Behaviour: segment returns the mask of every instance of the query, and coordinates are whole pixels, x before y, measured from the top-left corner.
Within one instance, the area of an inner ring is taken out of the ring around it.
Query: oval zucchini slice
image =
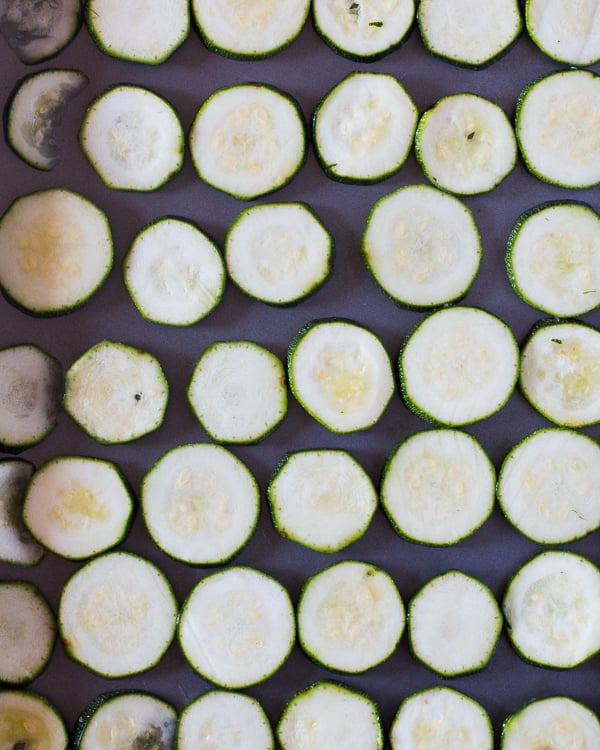
[[[69,737],[66,725],[63,717],[55,706],[46,698],[34,692],[27,690],[15,690],[3,689],[0,693],[0,736],[4,747],[11,748],[36,748],[40,750],[66,750],[69,746]]]
[[[573,66],[590,66],[600,61],[600,39],[597,32],[597,16],[599,8],[597,0],[586,0],[575,6],[568,0],[526,0],[524,9],[527,32],[534,43],[543,53],[554,60]]]
[[[23,503],[27,486],[35,470],[35,466],[28,461],[20,459],[0,459],[0,560],[14,565],[31,566],[38,564],[44,556],[44,548],[36,542],[27,529],[23,521],[22,514]]]

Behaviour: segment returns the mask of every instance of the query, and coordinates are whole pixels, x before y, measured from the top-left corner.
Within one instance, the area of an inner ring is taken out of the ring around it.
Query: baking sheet
[[[111,59],[96,48],[85,28],[57,58],[35,66],[23,66],[3,43],[0,47],[0,94],[3,105],[17,80],[31,72],[52,67],[76,67],[87,74],[91,84],[68,106],[58,137],[63,159],[50,174],[27,167],[3,142],[0,148],[0,212],[17,196],[43,187],[64,186],[84,194],[107,212],[115,241],[115,265],[102,290],[82,309],[59,318],[35,319],[0,299],[0,346],[33,341],[58,358],[65,369],[98,339],[111,338],[147,349],[161,360],[172,392],[164,424],[158,431],[128,445],[101,446],[84,434],[64,412],[56,429],[43,443],[20,454],[38,466],[55,455],[79,453],[116,461],[137,491],[145,473],[169,447],[207,439],[186,402],[185,391],[195,360],[213,339],[250,338],[284,358],[291,339],[306,322],[321,316],[346,316],[374,330],[395,361],[401,341],[424,314],[404,311],[385,297],[365,270],[358,248],[368,212],[378,198],[403,185],[426,181],[412,154],[397,175],[370,186],[341,185],[326,178],[310,149],[304,169],[288,186],[259,201],[308,201],[335,238],[336,254],[332,277],[315,295],[293,308],[276,309],[247,298],[229,282],[220,306],[208,318],[189,328],[178,329],[144,322],[129,298],[122,278],[121,261],[136,233],[151,220],[168,213],[193,220],[222,246],[227,229],[246,203],[220,193],[199,181],[187,152],[183,170],[163,188],[147,194],[112,191],[103,185],[78,147],[77,130],[87,103],[111,84],[122,82],[144,84],[173,103],[187,131],[200,104],[219,86],[248,81],[271,83],[296,97],[308,121],[318,100],[350,70],[382,71],[399,77],[421,112],[445,94],[469,91],[491,98],[512,115],[518,94],[526,83],[561,66],[544,57],[524,35],[503,59],[480,71],[465,70],[428,55],[415,28],[403,47],[376,63],[355,63],[339,56],[326,46],[308,22],[297,40],[287,49],[263,61],[234,61],[207,51],[194,31],[168,61],[156,67]],[[290,396],[289,413],[283,425],[259,445],[231,448],[255,474],[263,492],[261,520],[250,542],[233,562],[255,566],[283,581],[295,601],[304,579],[338,559],[360,559],[378,564],[392,575],[405,602],[429,578],[454,566],[481,578],[500,599],[510,575],[540,548],[512,529],[497,510],[477,533],[457,545],[441,549],[416,545],[398,538],[379,508],[365,537],[334,556],[312,552],[278,536],[271,522],[264,494],[268,479],[285,450],[333,446],[350,450],[377,483],[386,458],[401,439],[428,426],[404,408],[397,392],[379,423],[369,431],[337,436],[315,423]],[[246,691],[259,699],[274,725],[291,695],[317,679],[332,678],[367,692],[379,704],[386,732],[401,700],[416,690],[446,683],[480,701],[490,714],[497,734],[503,719],[525,701],[559,692],[581,700],[596,711],[600,708],[599,658],[572,670],[554,671],[525,664],[513,651],[503,633],[489,666],[478,674],[443,681],[411,657],[405,633],[397,651],[385,663],[361,675],[349,676],[327,671],[314,664],[296,647],[285,665],[268,681]],[[520,301],[510,288],[504,267],[505,241],[516,218],[524,210],[547,200],[573,198],[587,201],[598,210],[599,189],[572,191],[541,183],[519,162],[511,175],[490,194],[463,199],[473,211],[483,237],[484,256],[479,276],[465,300],[501,316],[520,340],[543,314]],[[179,708],[212,687],[194,673],[174,642],[160,665],[143,674],[119,680],[102,680],[68,658],[58,642],[50,666],[30,687],[52,699],[71,727],[82,709],[102,691],[126,687],[150,689]],[[499,414],[465,429],[479,439],[497,467],[511,446],[533,430],[550,425],[516,391]],[[194,568],[171,560],[152,544],[138,513],[129,537],[120,547],[142,554],[165,570],[181,603],[196,581],[214,570]],[[78,565],[49,554],[39,566],[28,570],[0,563],[0,579],[26,578],[39,585],[56,612],[61,586]],[[598,534],[566,546],[600,563]],[[582,318],[598,328],[600,315],[596,310]],[[600,429],[596,426],[581,430],[599,440]]]

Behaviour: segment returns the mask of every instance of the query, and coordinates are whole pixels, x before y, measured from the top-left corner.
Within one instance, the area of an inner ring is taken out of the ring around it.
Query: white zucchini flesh
[[[29,313],[41,315],[53,315],[65,313],[85,303],[100,287],[110,271],[113,261],[113,246],[111,230],[106,214],[91,201],[79,194],[63,188],[49,188],[24,195],[13,201],[0,220],[0,243],[3,249],[0,259],[0,284],[7,295]]]
[[[166,651],[174,637],[178,607],[171,585],[159,568],[149,561],[132,552],[107,552],[94,558],[70,576],[62,590],[59,602],[58,616],[59,632],[66,651],[70,657],[96,674],[109,678],[125,677],[145,671],[157,664]]]
[[[383,731],[378,707],[369,696],[342,684],[326,680],[322,680],[295,694],[288,702],[277,724],[276,733],[282,750],[308,750],[312,748],[344,748],[344,750],[382,750],[384,743]]]
[[[351,182],[371,182],[384,179],[399,170],[406,160],[412,145],[418,117],[417,108],[404,86],[396,77],[387,74],[355,71],[347,75],[326,94],[317,106],[312,119],[314,142],[317,156],[326,173],[334,179]]]
[[[557,695],[549,697],[537,699],[517,710],[506,719],[502,728],[500,749],[505,750],[527,750],[546,747],[556,750],[571,750],[578,747],[587,750],[600,746],[600,723],[596,714],[587,706],[567,696]]]
[[[415,154],[427,178],[438,187],[456,194],[471,195],[489,192],[499,185],[515,167],[517,155],[517,143],[513,127],[503,109],[494,102],[481,96],[469,93],[459,93],[444,97],[421,115],[415,134]]]
[[[215,341],[207,347],[194,366],[188,387],[188,399],[194,413],[206,432],[216,441],[231,443],[254,443],[260,441],[281,424],[287,413],[287,387],[284,364],[276,355],[253,341]]]
[[[7,748],[36,748],[36,750],[67,750],[69,743],[69,738],[65,722],[55,706],[39,694],[25,690],[11,690],[3,689],[0,693],[0,745]]]
[[[30,683],[45,669],[51,659],[56,639],[56,619],[54,613],[42,593],[35,584],[25,581],[0,581],[0,682],[10,685],[20,685]]]
[[[0,560],[16,565],[33,566],[40,562],[44,555],[44,548],[36,542],[23,522],[22,511],[26,488],[35,470],[34,466],[28,461],[20,459],[0,459]]]
[[[222,299],[225,283],[225,266],[218,248],[213,240],[190,222],[173,217],[164,217],[147,226],[136,235],[125,258],[123,266],[124,279],[129,292],[140,313],[148,320],[165,325],[182,326],[192,325],[205,317],[216,308]]]
[[[176,111],[164,98],[141,86],[133,85],[116,85],[101,93],[88,107],[81,126],[79,136],[82,149],[92,166],[107,186],[117,190],[152,191],[163,185],[181,169],[183,162],[184,145],[185,139],[180,119]]]
[[[234,747],[238,750],[273,750],[274,746],[273,730],[261,705],[256,699],[243,693],[219,690],[210,690],[194,700],[183,709],[179,719],[177,735],[177,750],[207,750],[211,748],[225,750]]]
[[[385,463],[380,492],[381,503],[393,526],[399,534],[413,541],[433,545],[448,545],[456,543],[473,533],[490,517],[494,506],[496,471],[490,459],[479,442],[467,433],[451,429],[438,429],[415,433],[400,443]]]
[[[523,564],[510,581],[505,593],[502,605],[507,625],[509,638],[516,651],[524,660],[543,666],[562,669],[574,668],[600,651],[600,571],[589,559],[576,553],[559,550],[549,550],[538,554]]]
[[[178,626],[178,639],[183,652],[192,667],[206,679],[221,687],[231,689],[244,688],[263,681],[276,672],[286,660],[295,642],[296,628],[293,606],[287,590],[275,579],[265,573],[243,566],[233,566],[209,575],[197,583],[188,596],[181,610]]]
[[[564,187],[576,189],[594,186],[600,182],[600,140],[598,136],[597,121],[600,111],[600,76],[589,70],[567,69],[547,74],[526,85],[518,98],[515,117],[515,131],[521,153],[528,169],[541,180]]]
[[[268,484],[267,495],[275,528],[284,537],[311,549],[329,553],[339,551],[364,535],[378,506],[378,496],[370,477],[359,463],[347,451],[332,449],[294,451],[286,455]]]
[[[294,202],[282,203],[270,203],[251,206],[242,211],[231,226],[225,240],[225,260],[229,276],[242,291],[254,298],[272,305],[289,305],[300,301],[321,286],[329,276],[333,260],[333,238],[307,204]]]
[[[257,524],[260,506],[260,492],[256,481],[244,463],[226,449],[218,445],[198,443],[179,446],[166,452],[147,473],[142,482],[140,499],[144,521],[153,540],[166,554],[190,564],[204,565],[222,563],[237,553],[249,539]]]
[[[306,581],[300,594],[297,607],[298,637],[302,647],[309,656],[329,669],[349,673],[363,672],[385,661],[394,651],[402,635],[405,625],[405,607],[393,579],[383,570],[370,564],[353,560],[343,560],[317,572]]]
[[[514,390],[519,368],[519,351],[513,333],[505,323],[487,311],[469,306],[457,306],[429,314],[416,326],[403,343],[399,361],[402,393],[409,408],[424,419],[448,426],[461,426],[484,419],[502,408]]]
[[[540,544],[555,544],[568,543],[588,535],[600,527],[600,497],[596,489],[600,484],[600,446],[593,438],[573,430],[560,428],[548,428],[539,430],[523,439],[506,456],[500,468],[497,489],[499,505],[511,524],[527,537]]]
[[[152,354],[120,342],[105,340],[94,345],[78,358],[67,371],[63,405],[66,411],[88,434],[100,443],[118,443],[131,441],[157,429],[163,421],[169,395],[169,388],[160,363]]]
[[[118,544],[128,531],[134,508],[132,496],[124,478],[117,466],[108,461],[81,456],[61,456],[53,458],[35,472],[26,490],[23,507],[23,519],[30,532],[39,543],[56,554],[69,559],[83,559],[100,553]]]
[[[392,750],[429,750],[433,748],[445,748],[449,750],[494,750],[494,738],[492,724],[488,713],[477,701],[458,691],[444,686],[436,686],[408,696],[402,702],[394,718],[390,731],[390,741]]]
[[[600,422],[600,332],[588,325],[576,322],[549,323],[535,328],[522,347],[519,385],[522,392],[535,409],[557,425],[568,427],[579,427]]]
[[[528,34],[541,51],[557,61],[576,66],[585,66],[592,65],[600,60],[600,31],[598,23],[600,4],[597,0],[583,0],[575,5],[569,0],[527,0],[525,4],[525,21]]]
[[[476,672],[486,667],[491,658],[502,630],[503,620],[500,608],[495,598],[487,586],[479,580],[458,570],[450,570],[431,579],[414,595],[408,606],[409,639],[413,654],[424,664],[439,675],[449,677]]]
[[[288,380],[295,397],[307,412],[332,432],[345,433],[366,429],[377,422],[391,399],[394,389],[394,383],[391,365],[388,354],[379,338],[369,330],[350,321],[331,319],[313,321],[303,328],[292,341],[288,353]]]
[[[192,123],[189,139],[192,160],[201,179],[216,189],[243,200],[251,200],[274,191],[289,182],[301,168],[305,160],[307,133],[298,104],[286,93],[264,84],[249,83],[229,86],[217,90],[202,104]]]
[[[464,296],[472,284],[480,268],[482,253],[481,237],[472,211],[455,196],[428,185],[415,184],[404,187],[382,196],[372,207],[362,237],[362,251],[369,270],[381,288],[399,304],[414,308],[429,308],[456,301]]]

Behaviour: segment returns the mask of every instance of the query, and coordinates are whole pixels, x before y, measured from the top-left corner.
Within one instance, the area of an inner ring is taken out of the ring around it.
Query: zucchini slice
[[[254,750],[274,750],[274,741],[273,730],[263,709],[257,699],[243,693],[220,690],[210,690],[195,699],[185,707],[180,716],[177,733],[177,750],[196,750],[203,745],[222,749],[236,747]]]
[[[0,581],[0,611],[2,615],[2,627],[0,631],[0,682],[9,685],[22,685],[30,683],[43,672],[48,665],[52,656],[56,640],[56,618],[47,600],[35,584],[22,580]]]
[[[424,750],[429,747],[448,748],[455,746],[463,750],[494,750],[494,736],[492,724],[488,714],[481,704],[463,693],[445,686],[435,686],[410,695],[402,701],[394,718],[390,731],[390,741],[392,750]]]
[[[519,149],[528,170],[540,180],[566,188],[581,189],[591,187],[600,183],[600,141],[597,136],[597,120],[600,109],[600,76],[590,70],[566,69],[543,75],[525,86],[518,97],[515,115],[515,130]]]
[[[241,3],[230,1],[216,3],[211,0],[192,0],[190,7],[202,40],[209,50],[231,58],[255,60],[269,57],[290,45],[299,35],[303,28],[309,12],[310,0],[283,0],[273,3],[268,0],[255,0],[251,3]]]
[[[200,178],[214,188],[243,200],[251,200],[275,191],[291,181],[305,163],[307,148],[307,134],[302,112],[298,104],[289,94],[265,83],[244,83],[222,87],[214,92],[200,107],[191,126],[189,142],[193,163]]]
[[[123,3],[116,0],[86,0],[85,19],[89,33],[103,52],[113,57],[125,60],[154,65],[164,62],[186,39],[190,30],[190,12],[187,0],[139,0]]]
[[[171,449],[161,456],[143,479],[141,487],[141,506],[145,524],[154,542],[167,554],[188,564],[201,565],[223,564],[233,557],[249,540],[257,524],[260,510],[260,491],[256,481],[245,464],[233,454],[221,446],[206,443],[182,445]]]
[[[139,85],[122,84],[110,87],[95,98],[86,111],[79,133],[80,144],[85,155],[103,182],[111,189],[147,192],[156,190],[171,179],[182,168],[185,138],[180,118],[172,105],[159,95]]]
[[[416,105],[401,82],[395,77],[389,74],[360,71],[352,71],[327,92],[315,108],[312,120],[313,142],[317,158],[325,173],[332,179],[350,183],[374,183],[385,179],[398,171],[405,163],[412,145],[418,117]]]
[[[126,537],[134,511],[132,493],[124,476],[116,465],[106,460],[81,456],[59,456],[50,460],[35,472],[26,490],[23,507],[23,519],[32,536],[47,549],[67,559],[78,560],[91,557],[117,545]]]
[[[528,34],[536,46],[546,55],[556,61],[575,66],[590,66],[600,61],[600,38],[598,34],[597,16],[599,8],[598,0],[588,0],[574,5],[568,0],[525,0],[525,22]]]
[[[289,700],[276,726],[276,736],[283,750],[303,750],[308,747],[329,748],[344,748],[344,750],[384,750],[384,735],[379,708],[373,699],[365,693],[340,683],[327,680],[320,680],[293,695]]]
[[[299,202],[257,204],[242,210],[230,227],[225,240],[225,260],[230,279],[245,293],[253,298],[275,306],[293,305],[303,300],[318,289],[329,277],[332,269],[334,248],[333,237],[307,204]]]
[[[426,184],[415,184],[402,187],[383,196],[374,204],[369,214],[362,237],[361,248],[367,267],[377,283],[388,296],[399,304],[410,309],[428,309],[456,302],[466,295],[479,271],[482,255],[482,241],[473,213],[465,204],[453,195]]]
[[[0,446],[9,451],[17,452],[39,443],[55,428],[64,386],[64,378],[61,364],[51,355],[36,345],[30,344],[22,344],[0,349]]]
[[[356,560],[343,560],[318,571],[306,580],[301,590],[297,606],[298,639],[303,650],[311,658],[328,669],[348,673],[362,673],[387,660],[395,650],[405,628],[405,608],[399,592],[391,576],[375,565]]]
[[[104,340],[95,344],[80,356],[67,370],[63,408],[92,438],[101,443],[123,443],[137,439],[159,428],[163,421],[169,396],[169,387],[160,363],[152,354],[121,342]]]
[[[55,706],[46,698],[34,692],[27,690],[11,690],[3,689],[0,693],[0,741],[3,747],[10,748],[36,748],[40,750],[66,750],[69,746],[69,738],[67,729],[64,719]]]
[[[176,326],[189,326],[198,322],[215,309],[222,300],[225,284],[225,265],[216,243],[206,234],[189,221],[173,217],[162,217],[148,225],[136,235],[124,260],[123,269],[125,283],[135,305],[144,318],[155,323]]]
[[[481,581],[459,570],[449,570],[428,581],[413,597],[408,605],[409,640],[412,653],[420,662],[439,675],[446,678],[480,671],[487,666],[495,650],[503,625],[502,612],[490,589]]]
[[[393,527],[401,536],[418,543],[439,546],[455,544],[475,532],[490,516],[494,507],[496,474],[494,466],[479,442],[468,433],[451,429],[434,429],[415,433],[402,441],[392,452],[384,465],[380,493],[381,503]]]
[[[8,142],[16,153],[28,164],[40,170],[52,170],[59,160],[59,150],[55,137],[67,104],[88,85],[89,80],[85,74],[78,70],[66,69],[49,69],[34,73],[21,80],[9,100],[5,112],[5,134]]]
[[[437,187],[457,194],[470,195],[492,192],[512,171],[517,161],[517,143],[513,127],[503,109],[493,101],[472,93],[459,93],[443,97],[421,115],[415,134],[415,155],[426,177]]]
[[[106,214],[91,201],[79,194],[64,188],[47,188],[18,197],[11,204],[0,219],[0,243],[2,250],[0,257],[0,285],[8,298],[23,310],[34,315],[59,315],[72,311],[87,302],[102,285],[111,270],[113,262],[113,244],[111,230]]]
[[[195,416],[209,436],[217,442],[253,444],[263,439],[280,425],[287,414],[288,402],[285,369],[280,359],[272,352],[252,341],[239,340],[235,341],[216,341],[209,345],[195,364],[187,390],[187,397]]]
[[[488,66],[507,53],[517,40],[523,29],[523,21],[518,0],[495,0],[482,3],[477,0],[421,0],[418,7],[417,22],[423,43],[429,52],[450,62],[470,68],[478,69]]]
[[[400,47],[409,36],[415,17],[415,0],[402,0],[392,3],[381,0],[369,0],[363,3],[356,0],[312,0],[312,16],[315,29],[326,44],[338,54],[355,61],[371,62],[382,58]]]
[[[519,352],[517,343],[510,328],[496,316],[482,309],[470,306],[456,306],[431,313],[421,320],[403,342],[399,358],[399,370],[402,394],[406,404],[413,412],[426,421],[448,426],[461,426],[485,419],[501,409],[511,396],[516,384],[519,368]]]
[[[265,573],[246,566],[232,566],[213,573],[198,582],[185,600],[178,620],[178,638],[183,653],[193,669],[206,679],[223,688],[232,689],[244,688],[262,682],[274,674],[287,659],[295,642],[296,628],[293,606],[289,594],[280,582]]]
[[[348,433],[369,428],[379,420],[391,399],[394,391],[394,381],[390,359],[380,339],[368,329],[348,320],[331,318],[311,321],[302,328],[291,342],[288,352],[288,380],[292,391],[297,400],[310,415],[329,430],[336,433]]]
[[[0,459],[0,560],[16,565],[31,566],[38,564],[44,556],[44,550],[30,534],[22,519],[22,509],[27,485],[35,470],[34,465],[27,461],[20,459]]]
[[[600,528],[600,498],[596,490],[600,483],[600,445],[591,437],[567,428],[548,428],[538,430],[525,438],[512,448],[503,461],[498,476],[497,494],[500,507],[511,524],[524,535],[539,544],[560,544],[569,543],[586,536]]]
[[[113,678],[129,676],[148,670],[160,661],[174,637],[178,608],[174,593],[168,580],[158,567],[148,560],[130,552],[118,551],[105,553],[88,562],[71,575],[62,590],[59,602],[58,615],[59,632],[67,654],[75,661],[102,677]]]
[[[507,626],[507,634],[515,650],[524,660],[537,665],[560,669],[567,669],[575,667],[589,659],[600,651],[600,570],[588,558],[574,552],[559,550],[549,550],[537,554],[522,565],[511,579],[505,592],[502,604]]]
[[[522,346],[519,382],[520,390],[532,406],[550,421],[565,427],[580,427],[600,422],[600,331],[579,321],[541,320],[532,330]]]
[[[73,750],[108,750],[108,748],[130,748],[136,750],[174,750],[177,719],[177,712],[171,704],[146,690],[123,689],[105,692],[93,700],[81,713],[74,727],[72,745]]]
[[[306,547],[324,553],[333,553],[343,549],[363,536],[370,524],[378,505],[377,492],[369,476],[357,460],[346,451],[339,449],[316,449],[295,451],[285,454],[268,484],[267,497],[274,525],[282,536]]]

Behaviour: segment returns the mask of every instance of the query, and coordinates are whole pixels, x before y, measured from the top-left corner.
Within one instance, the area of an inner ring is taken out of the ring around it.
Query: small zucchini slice
[[[142,316],[151,322],[175,326],[190,326],[200,321],[216,308],[222,299],[225,285],[225,265],[216,243],[206,234],[189,221],[173,217],[161,217],[144,228],[136,235],[124,260],[123,269],[125,283],[133,301]]]
[[[360,71],[352,71],[327,92],[315,108],[312,120],[313,142],[318,160],[325,173],[334,180],[350,183],[373,183],[383,180],[397,172],[404,164],[412,147],[418,116],[416,105],[401,82],[395,77],[389,74]]]
[[[391,750],[424,750],[428,747],[451,747],[453,743],[462,750],[494,750],[494,733],[490,716],[482,705],[463,693],[445,686],[436,686],[409,695],[401,703],[394,717],[390,731]]]
[[[399,48],[407,38],[412,28],[415,17],[415,0],[400,0],[392,4],[384,0],[371,0],[364,2],[357,0],[312,0],[312,16],[315,29],[326,44],[338,54],[351,60],[369,62],[378,60]]]
[[[512,172],[517,160],[517,143],[513,127],[503,109],[493,101],[472,93],[459,93],[444,96],[420,116],[415,135],[415,155],[425,175],[435,186],[453,193],[465,195],[483,194],[492,191]]]
[[[567,69],[545,74],[525,85],[518,97],[515,115],[515,131],[520,152],[528,170],[540,180],[566,188],[581,189],[591,187],[600,183],[600,143],[597,137],[597,114],[600,108],[600,76],[590,70]]]
[[[353,456],[341,449],[313,449],[296,451],[285,454],[268,484],[267,495],[274,526],[282,536],[306,547],[324,553],[333,553],[343,549],[363,536],[370,524],[378,505],[378,495],[369,475]]]
[[[297,607],[298,640],[305,653],[315,661],[330,670],[353,674],[365,672],[388,659],[395,650],[404,631],[406,617],[404,604],[392,577],[378,566],[355,560],[342,560],[319,571],[308,578],[301,589]]]
[[[492,592],[482,581],[459,570],[449,570],[428,581],[409,601],[407,618],[410,648],[414,656],[432,671],[445,678],[479,672],[487,666],[494,652],[502,630],[503,622],[502,612]]]
[[[34,73],[19,81],[5,108],[5,134],[8,142],[18,156],[30,165],[38,169],[47,171],[52,170],[59,160],[59,151],[55,136],[68,103],[88,85],[89,80],[85,74],[78,70],[66,69],[48,69]]]
[[[508,637],[515,650],[524,660],[537,665],[559,669],[569,669],[585,662],[600,651],[600,569],[587,558],[574,552],[561,550],[548,550],[537,554],[525,562],[512,577],[506,589],[502,605],[506,621]]]
[[[600,332],[592,326],[580,322],[550,319],[540,321],[530,332],[521,349],[521,360],[519,382],[520,390],[532,406],[547,419],[559,426],[576,428],[600,422]]]
[[[18,452],[39,443],[55,428],[64,386],[64,378],[61,364],[51,355],[36,345],[30,344],[21,344],[0,349],[0,447],[7,451]]]
[[[177,750],[197,750],[203,744],[214,742],[214,747],[225,748],[241,747],[256,750],[274,750],[274,739],[272,727],[261,705],[257,699],[244,693],[220,690],[210,690],[195,699],[184,708],[180,715],[177,732]]]
[[[276,727],[276,736],[283,750],[302,750],[307,747],[330,748],[344,748],[344,750],[384,750],[384,735],[379,708],[373,699],[365,693],[340,683],[328,680],[320,680],[293,695],[287,703]]]
[[[305,325],[292,340],[288,352],[288,380],[293,394],[306,411],[317,421],[334,433],[348,433],[366,429],[374,425],[380,418],[390,401],[394,391],[394,381],[390,359],[380,339],[368,329],[349,320],[332,318],[314,320]]]
[[[73,732],[72,746],[73,750],[107,750],[107,748],[129,748],[133,750],[174,750],[177,719],[177,712],[170,703],[145,690],[121,689],[102,693],[86,706],[77,719]]]
[[[79,560],[94,556],[115,546],[123,540],[128,533],[134,509],[132,494],[126,479],[118,467],[110,461],[82,456],[59,456],[48,461],[35,472],[26,490],[23,507],[23,519],[32,536],[47,549],[67,559]]]
[[[79,194],[64,188],[47,188],[18,197],[11,204],[0,219],[0,243],[2,250],[0,257],[0,284],[6,296],[19,307],[32,315],[49,316],[67,313],[85,304],[103,284],[113,265],[113,245],[111,229],[106,214],[91,201]]]
[[[481,236],[473,214],[465,204],[453,195],[426,184],[415,184],[402,187],[383,196],[374,204],[369,214],[362,237],[361,250],[368,269],[377,283],[386,294],[400,305],[410,309],[423,310],[456,302],[465,296],[479,272],[482,255]]]
[[[307,134],[302,112],[297,102],[288,93],[263,83],[245,83],[226,86],[217,90],[202,104],[193,121],[189,136],[189,142],[193,163],[200,178],[214,188],[243,200],[251,200],[273,192],[290,182],[305,163],[307,148]]]
[[[178,607],[171,585],[160,569],[150,561],[130,552],[118,551],[105,553],[87,562],[70,576],[61,592],[58,611],[59,632],[67,654],[75,661],[102,677],[113,678],[129,676],[148,670],[159,662],[171,643],[175,632]]]
[[[330,275],[333,262],[334,244],[332,236],[307,204],[298,202],[256,204],[243,209],[230,227],[225,240],[225,260],[230,279],[245,293],[253,298],[274,306],[284,306],[296,304],[318,290]]]
[[[190,32],[190,14],[187,0],[141,0],[124,3],[113,0],[87,0],[85,10],[85,19],[89,33],[103,52],[115,58],[153,65],[162,64],[184,42]]]
[[[67,371],[63,406],[66,412],[97,442],[110,444],[128,442],[139,438],[159,428],[163,421],[169,396],[169,387],[160,363],[155,356],[136,347],[118,341],[104,340],[93,345],[74,362]]]
[[[31,566],[38,564],[44,556],[44,550],[30,534],[22,519],[22,511],[26,488],[35,470],[35,466],[28,461],[20,459],[0,459],[0,560],[14,565]]]
[[[69,746],[69,736],[64,719],[54,704],[40,694],[27,690],[15,690],[3,689],[0,693],[0,737],[3,747],[10,748],[39,748],[39,750],[66,750]]]
[[[462,66],[475,69],[481,69],[495,62],[506,53],[515,44],[523,29],[523,21],[518,0],[495,0],[482,3],[477,0],[421,0],[418,7],[417,21],[422,41],[429,52],[449,62]]]
[[[289,46],[299,35],[303,28],[309,12],[310,0],[283,0],[273,3],[268,0],[259,0],[241,5],[235,2],[224,2],[216,3],[211,0],[192,0],[191,5],[192,13],[202,40],[209,50],[233,59],[256,60],[271,56]]]
[[[532,433],[513,447],[502,462],[498,476],[497,494],[500,507],[508,520],[517,530],[538,544],[565,544],[584,537],[600,528],[600,497],[596,490],[600,483],[600,445],[591,437],[567,428],[545,428]]]
[[[197,583],[188,595],[181,610],[178,623],[178,640],[183,653],[194,670],[217,686],[228,689],[240,689],[262,682],[274,674],[286,661],[295,642],[296,630],[293,606],[288,592],[280,582],[265,573],[246,566],[232,566],[208,575]]]
[[[452,427],[467,425],[485,419],[500,410],[512,395],[519,373],[519,349],[511,329],[496,316],[480,308],[469,306],[457,306],[430,313],[418,323],[403,342],[399,358],[399,369],[402,394],[406,404],[412,411],[426,421]]]
[[[170,180],[182,168],[185,138],[181,122],[175,109],[164,98],[142,86],[130,84],[121,84],[110,87],[95,98],[87,109],[79,133],[79,139],[83,152],[102,181],[111,189],[146,192],[156,190]]]
[[[574,5],[568,0],[525,0],[525,22],[528,34],[536,46],[547,56],[556,61],[573,66],[590,66],[600,61],[600,38],[597,31],[597,15],[599,8],[597,0],[588,0]]]
[[[251,444],[259,442],[279,426],[286,417],[288,405],[287,387],[284,364],[274,353],[252,341],[215,341],[206,348],[194,366],[187,390],[188,400],[196,417],[208,435],[217,442]]]
[[[0,682],[9,685],[24,685],[30,683],[46,669],[52,656],[56,640],[56,618],[48,602],[38,587],[32,582],[21,580],[0,581],[0,611],[2,615],[2,627],[0,631]]]
[[[256,480],[242,461],[222,446],[200,443],[177,446],[164,453],[145,476],[141,486],[141,506],[145,524],[154,542],[167,554],[174,558],[193,565],[213,565],[226,563],[247,543],[257,524],[260,510],[260,491]]]
[[[455,544],[475,532],[490,516],[494,507],[496,474],[494,466],[479,442],[468,433],[451,429],[435,429],[416,433],[406,438],[392,451],[384,466],[380,491],[381,503],[394,529],[403,537],[418,543],[439,546]]]

